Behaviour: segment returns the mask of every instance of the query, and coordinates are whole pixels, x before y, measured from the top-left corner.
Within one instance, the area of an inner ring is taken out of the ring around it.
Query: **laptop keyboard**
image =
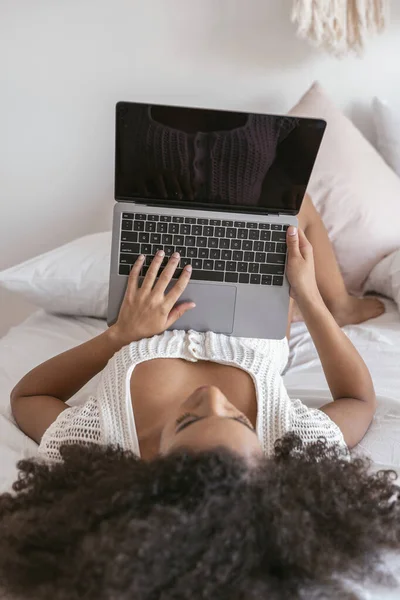
[[[271,224],[217,219],[132,213],[123,213],[121,221],[121,240],[119,258],[119,275],[128,275],[139,254],[144,254],[146,258],[141,273],[144,277],[156,252],[161,249],[165,251],[164,267],[172,253],[176,251],[182,256],[178,267],[173,277],[178,278],[186,264],[192,264],[191,280],[279,286],[283,285],[287,252],[286,241],[286,231],[289,225]]]

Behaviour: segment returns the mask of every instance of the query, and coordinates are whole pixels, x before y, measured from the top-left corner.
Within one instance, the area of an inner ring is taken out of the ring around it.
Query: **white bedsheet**
[[[88,340],[106,329],[105,321],[91,318],[54,316],[40,310],[31,315],[24,323],[12,328],[0,343],[0,493],[9,489],[17,474],[16,463],[19,459],[35,455],[37,446],[18,429],[13,421],[9,406],[9,398],[12,388],[23,375],[40,363],[57,354]],[[357,326],[346,326],[344,330],[361,354],[371,372],[378,399],[378,409],[373,423],[357,450],[370,455],[376,468],[393,468],[400,473],[400,314],[394,302],[384,299],[387,310],[382,316]],[[317,407],[331,400],[329,390],[315,348],[304,323],[293,323],[291,333],[289,364],[283,377],[291,397],[300,399],[310,406]],[[399,591],[379,590],[371,587],[364,591],[363,599],[386,600],[399,597]],[[73,405],[83,403],[88,395],[94,392],[99,378],[98,374],[68,402]],[[397,566],[400,575],[400,562],[396,561],[392,564]]]

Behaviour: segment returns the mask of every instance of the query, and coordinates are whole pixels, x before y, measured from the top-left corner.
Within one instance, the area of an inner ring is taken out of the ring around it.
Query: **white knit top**
[[[44,434],[39,447],[39,455],[49,460],[61,461],[59,446],[64,443],[80,443],[117,444],[141,457],[130,392],[130,381],[133,369],[141,362],[158,358],[179,358],[194,362],[204,360],[233,366],[243,369],[251,375],[255,386],[257,403],[256,433],[266,455],[272,455],[275,441],[291,430],[296,433],[307,443],[313,442],[323,435],[331,445],[335,443],[347,449],[341,430],[325,413],[317,409],[310,409],[299,400],[290,400],[281,375],[287,363],[289,351],[287,339],[279,340],[266,340],[232,337],[221,334],[174,330],[129,344],[113,355],[104,369],[95,395],[90,397],[84,405],[69,408],[62,412]]]

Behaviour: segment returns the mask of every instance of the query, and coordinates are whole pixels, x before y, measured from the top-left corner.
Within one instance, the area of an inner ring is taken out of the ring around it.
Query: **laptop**
[[[326,127],[324,120],[288,116],[127,102],[119,102],[116,107],[115,194],[107,323],[111,325],[116,321],[126,288],[129,273],[139,253],[147,256],[141,274],[145,275],[152,259],[159,248],[165,251],[164,265],[175,250],[182,256],[175,278],[189,262],[193,268],[191,280],[179,301],[194,301],[197,306],[173,324],[172,329],[207,331],[248,338],[283,339],[286,333],[289,305],[289,286],[285,273],[287,253],[286,231],[289,226],[298,224],[297,218]]]

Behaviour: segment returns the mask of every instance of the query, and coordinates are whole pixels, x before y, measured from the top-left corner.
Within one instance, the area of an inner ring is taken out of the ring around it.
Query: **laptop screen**
[[[115,198],[119,200],[142,202],[162,205],[261,213],[280,212],[296,214],[301,206],[326,126],[324,120],[183,107],[118,102],[116,111]]]

